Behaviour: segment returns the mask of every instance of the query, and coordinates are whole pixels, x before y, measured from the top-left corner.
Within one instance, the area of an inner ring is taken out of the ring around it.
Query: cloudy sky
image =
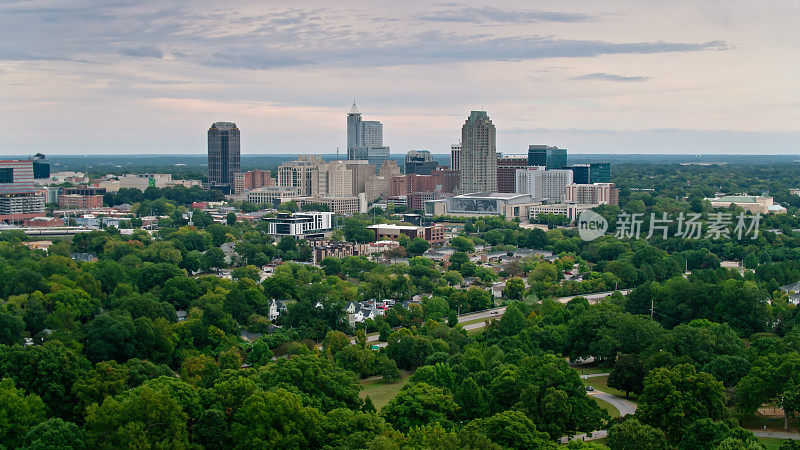
[[[800,2],[794,0],[699,2],[695,0],[513,1],[438,3],[417,0],[360,2],[340,1],[1,0],[0,11],[0,154],[72,154],[205,153],[205,131],[213,121],[235,121],[242,131],[242,153],[333,153],[345,144],[345,116],[355,98],[365,118],[384,122],[384,140],[394,154],[420,148],[443,154],[460,138],[460,127],[471,109],[487,110],[498,129],[498,151],[522,154],[529,144],[559,145],[575,153],[685,153],[800,154]]]

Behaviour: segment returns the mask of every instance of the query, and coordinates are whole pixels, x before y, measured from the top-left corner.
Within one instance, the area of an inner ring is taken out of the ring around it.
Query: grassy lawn
[[[757,437],[758,441],[768,450],[778,450],[782,444],[785,440],[783,439],[775,438]]]
[[[600,377],[593,377],[586,379],[581,378],[581,381],[586,385],[591,385],[597,390],[625,398],[625,393],[616,389],[612,388],[607,385],[608,376],[602,376]],[[629,400],[636,403],[637,397],[635,394],[631,394]]]
[[[480,327],[482,328],[471,329],[473,330],[467,330],[468,337],[469,336],[476,335],[482,333],[485,329],[485,327]]]
[[[610,373],[611,369],[603,367],[599,367],[594,365],[582,365],[573,367],[580,375],[587,374]]]
[[[607,411],[609,415],[612,419],[620,416],[618,409],[609,403],[599,398],[592,396],[592,397],[597,403],[600,407]]]
[[[475,319],[464,321],[459,321],[458,323],[463,326],[464,325],[472,324],[477,323],[483,323],[487,321],[491,321],[495,319],[480,318],[482,319]]]
[[[363,399],[367,396],[369,396],[377,410],[379,411],[407,384],[410,374],[404,373],[400,381],[393,383],[386,383],[381,380],[362,380],[361,383],[363,388],[359,394],[359,396]]]
[[[742,427],[747,429],[756,430],[762,430],[766,424],[767,431],[777,431],[784,432],[784,417],[781,415],[771,415],[767,416],[757,413],[753,416],[742,419]],[[789,431],[794,433],[798,432],[797,424],[792,420],[790,420],[790,427]]]

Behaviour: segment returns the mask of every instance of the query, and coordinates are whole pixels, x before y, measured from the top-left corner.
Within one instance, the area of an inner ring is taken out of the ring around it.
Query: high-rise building
[[[601,162],[599,163],[590,163],[590,183],[610,183],[611,177],[611,164],[608,162]]]
[[[277,186],[284,187],[294,187],[298,189],[301,196],[317,196],[319,184],[318,180],[319,174],[319,165],[323,164],[324,160],[319,156],[311,155],[300,155],[297,160],[285,163],[278,167],[277,176]]]
[[[485,111],[472,111],[462,127],[462,149],[460,153],[459,166],[461,171],[460,186],[462,193],[491,193],[497,191],[496,129]]]
[[[603,163],[579,164],[565,167],[565,169],[573,170],[573,183],[578,184],[610,183],[610,163],[605,162]]]
[[[544,166],[530,166],[524,169],[517,169],[517,179],[516,183],[517,193],[526,194],[531,194],[537,198],[545,198],[553,202],[559,202],[563,201],[566,191],[566,186],[573,183],[573,172],[570,170],[544,170]]]
[[[618,205],[619,194],[617,189],[613,183],[594,183],[592,184],[570,184],[566,186],[566,189],[564,201],[569,203],[586,204],[596,205],[601,204]]]
[[[234,173],[240,171],[240,131],[233,122],[216,122],[208,129],[208,181],[210,187],[228,193],[232,191],[234,186]]]
[[[41,153],[37,153],[31,158],[33,166],[33,171],[34,179],[48,179],[50,176],[50,163],[46,159],[45,155]]]
[[[432,170],[438,166],[438,162],[434,161],[430,152],[425,150],[411,150],[406,154],[405,161],[405,173],[409,174],[430,175]]]
[[[337,197],[351,197],[353,194],[353,172],[341,161],[332,161],[318,166],[318,194],[322,196]]]
[[[460,170],[460,156],[462,148],[462,144],[451,144],[451,169],[456,170]]]
[[[365,185],[365,192],[367,200],[370,202],[380,197],[385,197],[390,195],[391,187],[391,181],[394,177],[402,175],[400,169],[396,161],[391,160],[383,163],[379,170],[378,175],[373,175],[369,177]]]
[[[516,193],[516,169],[523,169],[527,167],[527,157],[523,155],[511,155],[509,156],[502,156],[497,158],[497,192],[504,193]]]
[[[366,160],[377,168],[385,161],[389,160],[390,148],[383,145],[383,132],[382,123],[378,121],[364,121],[354,101],[351,111],[347,114],[347,160]]]
[[[344,162],[347,168],[352,171],[352,191],[353,195],[366,192],[366,183],[369,178],[376,175],[376,166],[372,165],[366,160],[349,160]]]
[[[0,161],[0,220],[9,221],[25,218],[29,218],[45,212],[45,203],[47,198],[46,191],[37,188],[34,182],[33,162],[29,160],[23,161],[13,160]]]
[[[590,183],[590,166],[587,164],[578,164],[574,165],[568,166],[565,168],[573,171],[573,183],[578,184],[586,184]]]
[[[528,166],[544,166],[547,170],[556,169],[564,169],[567,165],[567,150],[544,145],[530,145],[528,152]]]
[[[237,195],[244,193],[249,190],[266,186],[275,186],[275,181],[271,176],[271,171],[267,170],[252,170],[247,172],[236,172],[234,175],[234,193]]]

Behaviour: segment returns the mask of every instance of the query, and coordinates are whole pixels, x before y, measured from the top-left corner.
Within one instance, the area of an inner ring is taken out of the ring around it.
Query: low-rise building
[[[508,219],[518,218],[527,219],[531,207],[542,203],[542,199],[529,194],[503,193],[473,193],[459,195],[443,199],[426,201],[424,205],[425,214],[429,216],[451,215],[451,216],[474,217],[493,215],[501,215]]]
[[[246,200],[251,203],[258,204],[262,204],[275,205],[295,199],[299,197],[300,193],[298,187],[270,186],[263,187],[250,190],[246,195]]]
[[[359,194],[358,196],[344,197],[329,197],[325,196],[305,197],[296,198],[297,205],[301,207],[308,204],[321,204],[327,206],[330,211],[337,214],[348,215],[367,212],[367,203],[365,194]]]
[[[408,225],[384,224],[377,224],[366,227],[375,232],[376,240],[391,240],[395,241],[399,240],[401,235],[405,235],[411,239],[416,238],[421,238],[432,244],[437,244],[445,242],[444,233],[444,227],[437,225],[427,226],[427,227]]]
[[[103,195],[90,195],[68,194],[63,194],[58,196],[58,204],[59,208],[70,209],[86,209],[99,208],[103,206]]]
[[[343,241],[332,241],[325,239],[312,239],[307,242],[312,251],[312,261],[315,265],[327,257],[342,258],[350,256],[356,256],[367,255],[370,251],[369,244]]]
[[[303,237],[322,236],[333,229],[332,212],[303,212],[301,213],[279,213],[277,217],[267,218],[261,219],[268,224],[268,228],[267,233],[275,236],[284,236]]]
[[[590,209],[599,205],[594,205],[570,203],[555,203],[551,204],[542,204],[532,206],[529,211],[529,219],[533,221],[537,220],[540,214],[546,214],[563,215],[570,219],[571,222],[574,222],[582,211]]]
[[[714,208],[727,208],[733,205],[741,208],[753,214],[760,213],[760,214],[781,213],[785,213],[786,209],[780,205],[773,204],[773,197],[769,196],[733,195],[724,195],[713,198],[706,198],[705,200],[709,201]]]

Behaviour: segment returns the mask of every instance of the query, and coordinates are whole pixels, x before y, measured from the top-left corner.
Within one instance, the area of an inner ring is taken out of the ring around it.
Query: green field
[[[359,394],[360,398],[364,399],[369,396],[377,410],[380,411],[408,382],[409,374],[404,373],[400,381],[393,383],[386,383],[382,380],[377,380],[361,381],[363,388]]]

